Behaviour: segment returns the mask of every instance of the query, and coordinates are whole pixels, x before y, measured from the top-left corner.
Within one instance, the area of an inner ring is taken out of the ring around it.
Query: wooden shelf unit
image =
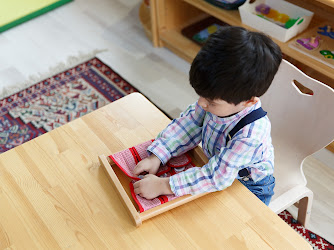
[[[166,47],[190,63],[201,48],[198,45],[181,34],[181,30],[186,27],[208,16],[213,16],[231,25],[241,26],[251,30],[256,30],[242,23],[238,10],[225,10],[215,6],[202,0],[151,0],[151,14],[156,18],[156,26],[151,28],[156,30],[157,36],[155,46],[161,46]],[[273,39],[281,48],[283,53],[292,59],[297,61],[321,75],[325,76],[325,79],[334,79],[334,69],[295,50],[289,47],[287,41],[286,43]],[[315,1],[309,0],[302,1],[298,0],[287,0],[297,5],[302,5],[315,13],[311,23],[308,29],[312,28],[324,21],[323,17],[327,18],[333,16],[334,20],[334,1],[326,0],[319,0]],[[327,83],[328,81],[320,79],[319,80]],[[334,87],[331,82],[327,84]]]
[[[142,3],[139,9],[139,18],[142,25],[148,38],[151,40],[152,40],[151,21],[150,9],[143,3]]]

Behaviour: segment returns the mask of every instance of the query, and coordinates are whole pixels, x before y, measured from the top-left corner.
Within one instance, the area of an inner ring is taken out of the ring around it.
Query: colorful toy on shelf
[[[314,14],[313,12],[290,3],[288,1],[268,0],[247,0],[243,5],[239,7],[239,11],[242,23],[255,29],[265,33],[282,42],[286,42],[306,29],[310,23]]]
[[[313,50],[319,47],[320,43],[320,36],[315,36],[317,37],[312,36],[314,37],[305,38],[301,38],[296,40],[296,42],[305,48],[309,50]]]
[[[186,27],[181,30],[182,35],[193,41],[197,44],[201,46],[203,46],[207,40],[210,35],[215,32],[221,27],[223,26],[227,26],[229,25],[214,17],[210,16],[201,20]]]
[[[204,44],[210,35],[216,32],[221,26],[217,24],[213,24],[208,27],[202,30],[193,36],[192,39],[196,41],[201,44]]]
[[[334,27],[334,23],[330,23],[328,20],[310,29],[289,43],[289,47],[290,47],[312,58],[313,59],[318,61],[334,69],[334,41],[333,37],[334,33],[331,27]]]
[[[326,58],[330,59],[334,59],[334,51],[325,50],[321,50],[320,53]]]
[[[298,19],[293,19],[289,17],[289,16],[274,9],[267,5],[262,3],[262,4],[257,5],[255,9],[258,16],[259,16],[266,19],[267,20],[275,23],[287,29],[291,27],[295,24]]]
[[[285,28],[288,29],[292,27],[299,19],[299,17],[295,18],[297,19],[291,18],[285,23]],[[304,19],[301,19],[299,22],[299,24],[303,22]]]
[[[319,33],[318,34],[324,35],[329,37],[333,39],[334,39],[334,31],[333,31],[331,26],[330,25],[326,25],[323,27],[319,27],[319,30],[322,30],[317,32]]]
[[[256,12],[262,13],[264,15],[268,15],[271,9],[268,5],[264,4],[259,4],[261,5],[257,5],[256,8]]]

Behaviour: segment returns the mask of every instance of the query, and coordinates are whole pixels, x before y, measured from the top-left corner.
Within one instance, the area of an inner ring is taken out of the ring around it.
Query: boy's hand
[[[160,195],[174,194],[172,193],[169,183],[169,177],[163,178],[161,178],[151,174],[147,174],[142,180],[138,181],[133,184],[135,194],[137,194],[147,199],[152,199]]]
[[[138,176],[140,174],[144,172],[148,172],[150,174],[155,174],[157,173],[161,163],[160,159],[153,154],[139,162],[136,166],[133,171],[134,174]]]

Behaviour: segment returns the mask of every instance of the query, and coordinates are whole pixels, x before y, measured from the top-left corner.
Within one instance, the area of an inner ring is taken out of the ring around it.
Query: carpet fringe
[[[80,51],[79,52],[77,56],[69,56],[66,60],[66,62],[61,62],[54,66],[50,67],[49,68],[47,72],[39,73],[39,72],[35,75],[33,75],[29,76],[27,81],[18,83],[15,83],[2,89],[0,89],[0,99],[2,99],[27,88],[43,80],[53,76],[75,66],[80,64],[93,58],[99,53],[107,51],[107,49],[99,50],[101,49],[95,49],[95,50],[89,53],[84,53]]]

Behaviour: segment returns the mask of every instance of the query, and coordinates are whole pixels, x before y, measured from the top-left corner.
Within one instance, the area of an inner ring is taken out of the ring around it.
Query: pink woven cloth
[[[109,156],[124,173],[129,177],[134,180],[140,180],[140,178],[139,178],[133,174],[133,170],[138,163],[149,156],[146,150],[148,146],[152,144],[152,140],[145,142],[135,146],[119,152]],[[170,167],[167,165],[160,167],[157,174],[155,175],[159,176],[169,171],[170,171]]]
[[[173,195],[162,195],[158,197],[151,200],[146,199],[134,193],[133,183],[141,179],[133,174],[133,170],[138,163],[139,162],[149,156],[146,149],[154,141],[152,140],[148,141],[109,156],[122,171],[129,177],[133,180],[130,184],[131,193],[134,199],[138,205],[140,212],[142,212],[162,204],[177,198],[177,196]],[[183,154],[183,155],[173,158],[164,166],[161,166],[158,171],[157,176],[164,177],[168,177],[188,169],[194,167],[190,157],[188,154]]]

